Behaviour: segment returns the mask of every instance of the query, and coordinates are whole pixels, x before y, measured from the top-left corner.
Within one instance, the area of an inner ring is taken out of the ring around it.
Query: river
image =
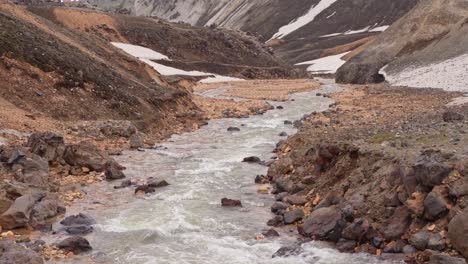
[[[95,231],[86,237],[94,248],[92,256],[97,263],[124,263],[141,264],[145,263],[172,264],[240,264],[267,263],[288,264],[315,263],[320,264],[343,263],[384,263],[365,254],[346,254],[340,253],[320,242],[314,242],[303,245],[304,252],[298,256],[272,258],[272,254],[282,246],[293,244],[296,240],[294,226],[278,229],[281,237],[273,239],[256,240],[256,235],[267,229],[266,223],[272,216],[269,209],[274,200],[272,195],[256,193],[258,186],[254,184],[255,175],[267,173],[267,166],[240,162],[246,156],[256,156],[269,161],[273,156],[272,151],[278,141],[286,138],[278,136],[280,132],[295,133],[294,126],[284,124],[285,120],[295,121],[307,113],[326,110],[332,99],[315,96],[317,91],[291,95],[292,101],[271,103],[284,106],[283,110],[277,109],[269,111],[265,114],[243,119],[225,119],[211,120],[208,125],[194,132],[174,136],[158,149],[141,152],[136,151],[126,152],[116,160],[127,167],[126,176],[134,180],[154,177],[167,180],[171,186],[157,189],[155,194],[139,197],[133,194],[134,188],[114,190],[113,186],[119,183],[102,183],[87,188],[88,197],[71,208],[67,214],[85,212],[96,219]],[[242,200],[243,208],[226,208],[219,206],[222,197]],[[330,92],[340,89],[327,80],[319,92]],[[228,132],[227,128],[232,126],[241,128],[241,132]]]

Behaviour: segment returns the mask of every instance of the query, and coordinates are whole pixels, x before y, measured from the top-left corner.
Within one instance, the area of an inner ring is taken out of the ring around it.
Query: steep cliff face
[[[365,50],[346,63],[337,73],[337,81],[345,83],[360,83],[384,81],[384,73],[389,81],[395,84],[422,87],[434,87],[450,89],[459,85],[466,86],[466,73],[468,69],[468,18],[468,0],[431,0],[429,1],[421,1],[411,12],[395,23],[385,32],[378,37],[376,41]],[[378,74],[385,65],[385,70]]]
[[[379,33],[407,12],[416,4],[416,0],[292,0],[286,1],[276,0],[143,0],[88,0],[91,4],[107,10],[117,10],[128,9],[132,14],[157,16],[172,21],[180,21],[199,26],[206,26],[215,25],[255,33],[259,35],[264,42],[274,38],[279,41],[270,42],[280,56],[293,63],[314,59],[325,55],[321,52],[325,49],[352,42]]]

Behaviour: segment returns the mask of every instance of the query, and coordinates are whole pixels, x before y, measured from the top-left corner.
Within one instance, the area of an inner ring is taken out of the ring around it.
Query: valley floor
[[[284,220],[290,212],[301,213],[293,220],[286,223],[297,225],[300,234],[310,237],[338,242],[338,249],[348,252],[361,252],[382,255],[386,258],[405,258],[412,263],[429,260],[431,254],[457,255],[461,243],[449,236],[457,231],[449,229],[449,223],[464,206],[464,199],[468,192],[465,178],[468,177],[468,124],[465,118],[468,113],[468,104],[447,106],[463,94],[435,89],[416,89],[401,87],[391,87],[383,85],[345,86],[343,91],[330,96],[337,101],[326,112],[308,114],[297,124],[299,132],[278,144],[277,153],[279,158],[270,166],[268,174],[261,182],[271,182],[283,209],[276,212],[275,221],[267,223],[275,228],[284,228]],[[2,185],[10,185],[16,181],[15,172],[7,169],[12,149],[27,142],[29,134],[36,131],[51,131],[64,136],[67,142],[74,143],[88,139],[110,154],[119,154],[121,150],[132,146],[136,148],[153,147],[157,137],[148,137],[145,141],[125,133],[133,127],[124,121],[87,122],[71,124],[54,121],[35,113],[28,113],[0,99],[0,156],[3,164],[0,168]],[[263,100],[288,101],[288,94],[314,90],[320,86],[311,80],[289,80],[269,81],[255,80],[251,81],[216,84],[201,84],[195,87],[194,100],[200,110],[195,112],[177,113],[177,118],[183,119],[184,126],[175,128],[169,133],[181,133],[199,128],[210,118],[240,118],[263,113],[273,107]],[[85,194],[72,187],[78,183],[86,186],[113,176],[90,170],[85,166],[73,166],[51,163],[50,174],[59,186],[59,196],[67,206],[82,198]],[[333,212],[329,217],[315,214],[325,222],[343,220],[338,235],[331,236],[338,225],[332,226],[330,230],[323,230],[324,226],[311,222],[307,217],[323,208],[334,212],[352,209],[347,219],[334,219]],[[429,232],[428,238],[439,237],[439,247],[420,246],[415,244],[413,237],[422,230]],[[418,177],[418,170],[434,171],[434,166],[443,169],[433,181]],[[41,253],[48,258],[67,256],[66,251],[51,247]],[[12,233],[2,233],[3,237],[18,241],[27,240],[29,235],[23,235],[15,229]],[[428,195],[436,196],[436,202],[426,202]],[[231,100],[229,96],[253,100]],[[457,185],[462,185],[460,191],[452,194]]]

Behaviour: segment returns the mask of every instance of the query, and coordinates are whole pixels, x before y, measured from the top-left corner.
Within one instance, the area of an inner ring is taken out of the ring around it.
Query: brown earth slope
[[[258,42],[256,38],[241,32],[230,30],[199,27],[195,27],[182,23],[170,23],[160,19],[148,17],[135,17],[124,15],[105,13],[81,9],[77,9],[49,6],[33,7],[27,9],[59,25],[71,29],[94,34],[110,41],[123,42],[146,47],[167,55],[172,61],[159,61],[165,64],[187,70],[197,70],[245,78],[288,78],[300,76],[300,72],[294,71],[273,55],[269,49]]]

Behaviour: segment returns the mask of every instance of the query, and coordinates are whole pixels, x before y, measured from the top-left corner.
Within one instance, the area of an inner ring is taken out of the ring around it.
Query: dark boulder
[[[286,225],[295,223],[296,222],[302,220],[305,215],[303,210],[302,208],[298,208],[290,211],[285,212],[283,216],[284,218],[284,222]]]
[[[446,247],[445,239],[438,233],[434,235],[429,239],[427,246],[428,249],[433,250],[439,251],[443,251]]]
[[[5,229],[12,229],[26,226],[29,224],[31,212],[33,209],[34,205],[47,195],[44,193],[33,193],[31,194],[27,194],[16,199],[7,211],[0,215],[0,225]]]
[[[70,145],[66,147],[63,158],[69,165],[73,166],[77,166],[86,167],[94,171],[103,171],[107,168],[110,163],[114,162],[106,153],[100,150],[94,145],[87,141],[83,141],[75,145]]]
[[[32,250],[24,247],[8,239],[3,239],[5,240],[0,240],[0,263],[5,264],[19,264],[17,263],[26,264],[43,264],[44,262],[43,258],[39,254]]]
[[[414,246],[410,245],[405,245],[402,250],[402,253],[406,254],[410,255],[408,254],[413,254],[417,252],[417,250]]]
[[[370,227],[370,225],[368,221],[362,218],[356,218],[358,219],[354,219],[353,223],[348,224],[343,230],[341,236],[346,239],[361,242],[363,242],[367,240],[366,236],[369,231]]]
[[[262,233],[263,236],[269,238],[274,237],[278,237],[281,235],[274,229],[269,229],[269,230]]]
[[[227,198],[222,198],[221,201],[221,205],[224,207],[242,207],[242,204],[240,200],[235,200]]]
[[[47,223],[48,220],[54,217],[65,213],[66,209],[64,204],[62,203],[57,194],[53,193],[47,193],[45,197],[35,204],[32,209],[30,215],[29,224],[34,227],[39,227]]]
[[[425,230],[422,230],[417,233],[413,234],[409,240],[409,243],[419,250],[425,250],[429,241],[431,234],[431,233]]]
[[[273,258],[280,257],[284,257],[295,256],[301,254],[303,251],[302,247],[299,245],[294,245],[292,246],[286,246],[282,247],[275,252],[272,257]]]
[[[114,186],[114,189],[121,189],[126,188],[131,186],[132,184],[131,180],[123,180],[119,186]]]
[[[47,160],[37,155],[34,154],[29,157],[25,156],[16,161],[12,168],[15,172],[15,176],[18,181],[39,186],[44,186],[48,185],[49,181],[49,165]]]
[[[278,135],[281,137],[285,137],[289,135],[285,132],[282,132]]]
[[[277,215],[275,216],[266,223],[268,224],[266,225],[275,227],[282,226],[284,225],[284,217],[281,215]]]
[[[106,180],[110,181],[115,180],[122,179],[126,177],[125,174],[116,166],[112,165],[107,168],[106,168],[105,172]]]
[[[253,156],[249,156],[251,157],[247,157],[243,159],[243,162],[252,163],[261,163],[261,159],[259,157]]]
[[[151,187],[157,188],[169,186],[169,182],[168,184],[165,180],[155,179],[150,179],[149,181],[148,179],[147,185]]]
[[[301,206],[305,205],[308,201],[308,200],[301,196],[295,195],[291,195],[284,198],[284,200],[288,203],[292,205],[297,205]]]
[[[234,127],[230,127],[226,130],[230,132],[239,132],[240,130],[240,128]]]
[[[337,83],[348,84],[359,84],[376,83],[380,83],[384,81],[385,77],[381,74],[379,74],[379,70],[387,63],[379,62],[381,63],[363,63],[351,62],[349,61],[338,69],[335,75],[336,81]]]
[[[274,214],[280,213],[286,210],[289,206],[286,204],[282,202],[275,202],[271,207],[271,212],[276,213]]]
[[[460,121],[464,119],[464,116],[462,114],[449,110],[443,113],[443,118],[444,122],[449,122]]]
[[[283,201],[284,198],[290,194],[287,192],[281,192],[275,195],[275,200],[278,201]]]
[[[80,214],[68,216],[59,223],[65,226],[88,225],[86,226],[89,226],[95,224],[96,222],[94,219],[89,216],[82,213],[78,213]]]
[[[135,190],[135,194],[139,192],[142,192],[146,194],[151,193],[157,192],[156,191],[155,187],[153,187],[146,185],[139,185],[141,186],[137,186]]]
[[[92,250],[92,248],[89,243],[85,238],[78,236],[73,236],[64,240],[57,244],[56,245],[58,248],[63,250],[67,252],[72,252],[76,254],[82,253],[85,252]]]
[[[131,135],[129,139],[129,144],[131,149],[136,149],[140,148],[144,146],[144,141],[145,135],[141,133],[136,133],[132,135]]]
[[[290,122],[292,121],[286,120],[284,122],[285,125],[291,125],[294,123]]]
[[[458,251],[466,258],[468,258],[468,210],[467,209],[457,214],[450,222],[448,228],[448,237],[450,240],[453,247]]]
[[[424,216],[427,220],[434,221],[438,219],[447,212],[447,205],[443,199],[435,192],[430,192],[426,197],[424,201]]]
[[[69,234],[72,235],[85,235],[90,233],[95,229],[91,226],[81,225],[76,225],[74,226],[68,226],[63,229]]]
[[[383,228],[383,233],[385,238],[390,241],[400,238],[406,232],[409,227],[411,223],[412,219],[410,212],[407,207],[403,206],[397,208],[393,214],[389,219],[387,223]]]
[[[338,251],[348,253],[354,253],[356,245],[356,242],[351,240],[341,239],[340,238],[336,245],[336,249],[337,247]]]
[[[42,157],[48,161],[54,161],[59,160],[62,158],[65,148],[65,144],[63,136],[50,132],[46,132],[42,133],[33,133],[29,138],[26,146],[30,149],[31,152],[36,154]]]
[[[415,176],[419,183],[426,187],[433,187],[442,183],[443,180],[447,177],[450,172],[450,167],[441,161],[442,160],[439,154],[435,153],[426,153],[419,157],[417,161],[413,167]]]
[[[336,208],[332,207],[325,207],[313,211],[307,219],[306,219],[300,232],[302,235],[316,239],[323,240],[330,240],[337,241],[340,237],[343,227],[344,223],[340,210]]]

